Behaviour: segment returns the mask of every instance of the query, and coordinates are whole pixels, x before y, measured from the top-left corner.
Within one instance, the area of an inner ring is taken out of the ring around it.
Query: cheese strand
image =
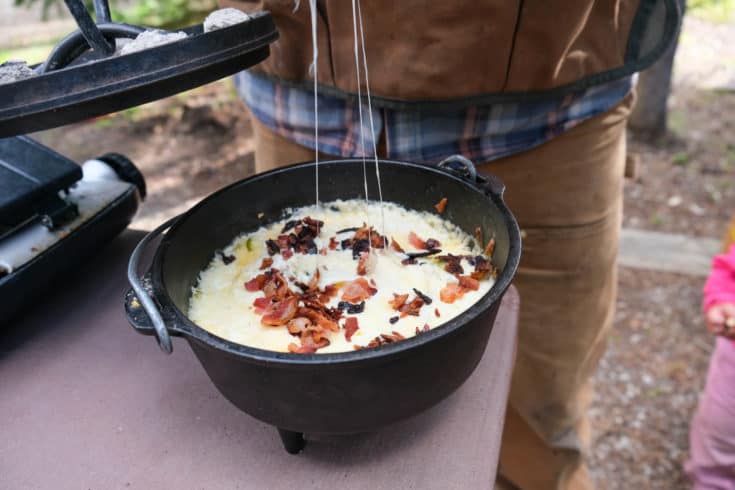
[[[358,45],[357,12],[356,7],[356,0],[352,0],[353,28],[353,43],[357,84],[358,106],[360,133],[362,156],[363,174],[365,197],[365,201],[366,223],[368,227],[369,253],[372,253],[372,244],[370,228],[369,203],[367,173],[366,159],[365,132],[363,120],[362,109],[361,79],[360,72],[360,63]]]
[[[379,195],[381,219],[381,231],[383,236],[386,237],[385,232],[385,222],[382,190],[377,149],[376,137],[374,125],[369,81],[368,66],[366,56],[364,31],[363,26],[363,22],[361,13],[360,0],[357,0],[357,14],[359,21],[363,65],[365,74],[365,78],[366,92],[368,104],[370,127],[372,136],[373,152],[375,165],[375,169]]]

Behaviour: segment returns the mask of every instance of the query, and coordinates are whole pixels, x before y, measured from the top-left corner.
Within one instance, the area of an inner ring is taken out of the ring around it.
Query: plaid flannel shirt
[[[358,157],[372,154],[373,142],[384,132],[386,155],[388,159],[433,163],[455,154],[461,154],[479,164],[536,147],[590,118],[607,111],[621,101],[630,91],[634,82],[631,77],[624,78],[555,99],[537,100],[520,103],[497,103],[454,110],[432,111],[421,110],[401,111],[372,107],[375,134],[371,133],[366,98],[363,97],[364,154],[357,98],[341,98],[318,95],[319,137],[317,142],[314,137],[314,105],[313,92],[299,87],[288,86],[267,78],[244,71],[235,76],[236,89],[257,119],[276,133],[307,148],[316,149],[325,154],[344,157]]]

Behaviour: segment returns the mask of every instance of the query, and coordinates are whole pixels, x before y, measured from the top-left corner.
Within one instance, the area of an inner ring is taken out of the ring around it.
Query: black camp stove
[[[145,194],[145,183],[141,174],[130,160],[120,154],[107,154],[79,165],[33,140],[26,137],[0,139],[0,298],[0,321],[9,319],[14,313],[38,299],[38,293],[61,275],[68,273],[120,232],[129,224]]]
[[[107,154],[79,165],[24,135],[31,132],[57,127],[157,100],[231,75],[265,59],[269,53],[269,46],[278,36],[270,14],[263,12],[252,15],[244,21],[208,32],[200,24],[184,29],[186,38],[123,55],[116,52],[119,45],[145,31],[144,27],[111,22],[108,0],[95,0],[96,24],[80,0],[64,0],[80,28],[59,42],[45,62],[33,68],[34,76],[0,86],[0,178],[0,324],[31,301],[36,301],[41,288],[80,264],[84,258],[122,231],[130,222],[145,194],[145,181],[133,163],[123,155]]]

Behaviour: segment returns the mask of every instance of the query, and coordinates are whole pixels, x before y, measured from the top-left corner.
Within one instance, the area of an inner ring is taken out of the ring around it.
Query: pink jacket
[[[705,312],[712,306],[719,303],[735,303],[735,245],[732,245],[726,254],[716,255],[712,262],[712,269],[704,287],[704,295],[703,308]]]
[[[732,245],[726,254],[717,255],[713,260],[712,265],[712,269],[704,287],[704,299],[703,306],[705,312],[713,305],[726,302],[735,303],[735,245]]]

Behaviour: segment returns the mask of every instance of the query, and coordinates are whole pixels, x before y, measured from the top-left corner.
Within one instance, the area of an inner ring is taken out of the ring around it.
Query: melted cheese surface
[[[326,333],[330,343],[316,353],[353,351],[356,345],[364,347],[377,336],[397,331],[407,339],[426,326],[433,328],[455,317],[479,300],[491,288],[494,281],[491,277],[481,280],[478,291],[468,290],[463,296],[450,304],[440,301],[440,290],[448,283],[457,283],[456,277],[444,270],[445,263],[433,257],[419,258],[416,265],[404,265],[400,262],[407,256],[390,249],[373,249],[377,256],[374,269],[366,276],[357,276],[357,263],[349,249],[328,250],[330,237],[336,237],[338,242],[351,237],[353,232],[336,233],[346,228],[353,228],[368,223],[389,239],[394,238],[406,252],[422,252],[409,244],[408,234],[413,232],[424,240],[432,238],[440,242],[441,254],[478,255],[483,252],[475,239],[450,222],[435,214],[410,210],[393,203],[383,202],[384,231],[382,227],[380,204],[358,200],[331,202],[292,210],[288,218],[238,237],[221,252],[236,259],[227,265],[218,253],[200,275],[200,280],[193,290],[188,315],[190,319],[209,332],[235,343],[268,350],[286,352],[290,343],[299,343],[299,339],[289,333],[285,326],[275,327],[263,326],[252,302],[265,295],[262,291],[248,292],[243,284],[263,272],[260,267],[264,258],[273,258],[272,267],[282,272],[294,292],[301,292],[294,282],[309,283],[318,265],[320,289],[330,284],[340,284],[362,277],[374,282],[377,293],[365,301],[364,312],[352,315],[345,312],[339,322],[342,327],[345,318],[355,316],[360,327],[348,342],[343,331]],[[281,254],[269,256],[265,242],[280,235],[285,222],[307,216],[324,221],[320,235],[314,240],[319,250],[327,249],[326,255],[294,253],[287,261]],[[409,294],[409,300],[415,297],[414,288],[431,298],[432,302],[421,307],[418,316],[407,315],[392,324],[388,320],[399,315],[389,304],[394,294]],[[327,305],[336,307],[341,300],[340,290]],[[466,275],[474,269],[464,258],[461,263]]]

